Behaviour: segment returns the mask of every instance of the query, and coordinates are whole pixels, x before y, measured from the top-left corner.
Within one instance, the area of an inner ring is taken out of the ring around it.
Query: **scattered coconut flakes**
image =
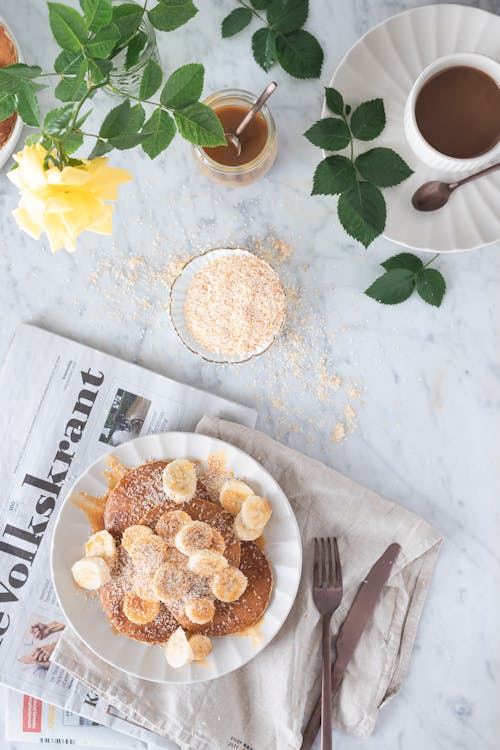
[[[331,437],[332,442],[339,444],[345,437],[346,433],[344,424],[341,422],[337,422],[332,432]]]
[[[361,395],[361,388],[357,385],[351,382],[349,382],[346,386],[346,392],[350,399],[359,399]]]
[[[330,375],[326,366],[326,356],[322,355],[318,366],[319,382],[317,389],[317,395],[320,400],[324,400],[328,399],[331,390],[338,391],[341,384],[341,379],[336,375]]]
[[[272,404],[274,408],[282,410],[285,406],[284,402],[279,398],[275,396],[272,400]]]
[[[356,420],[356,413],[352,406],[349,404],[347,404],[344,409],[344,415],[346,420],[347,426],[352,427]]]

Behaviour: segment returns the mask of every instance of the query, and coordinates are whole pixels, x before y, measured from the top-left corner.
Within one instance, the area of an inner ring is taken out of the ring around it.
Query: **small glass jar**
[[[209,156],[202,146],[193,146],[194,157],[200,169],[211,179],[222,184],[233,187],[247,185],[258,180],[266,174],[274,163],[278,149],[278,143],[275,123],[269,108],[265,105],[259,110],[267,125],[267,139],[261,151],[252,161],[236,166],[228,166],[220,163]],[[216,111],[231,106],[241,106],[250,109],[258,98],[253,94],[245,90],[237,89],[225,89],[214,93],[207,97],[203,103]]]
[[[113,58],[113,68],[110,73],[110,84],[120,90],[119,94],[111,89],[108,89],[112,95],[121,96],[129,96],[138,97],[139,95],[142,76],[147,62],[151,59],[161,65],[157,44],[155,31],[146,14],[144,12],[138,30],[146,33],[146,42],[139,54],[139,58],[136,64],[127,69],[125,67],[127,49],[122,50],[117,56]],[[121,5],[125,3],[130,4],[130,0],[113,0],[113,5]]]

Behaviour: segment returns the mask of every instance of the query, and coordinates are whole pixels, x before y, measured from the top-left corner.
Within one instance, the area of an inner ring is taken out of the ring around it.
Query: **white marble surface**
[[[383,307],[361,293],[379,272],[377,264],[398,249],[381,238],[367,252],[348,239],[339,226],[328,198],[309,198],[311,175],[320,155],[301,135],[320,114],[323,88],[339,60],[360,34],[391,14],[420,4],[412,0],[314,0],[309,27],[321,39],[326,55],[321,82],[292,80],[279,70],[272,71],[281,86],[272,103],[280,138],[280,154],[271,175],[256,185],[232,191],[209,183],[197,172],[188,145],[179,139],[154,163],[140,152],[114,153],[112,163],[129,168],[135,181],[121,189],[113,239],[90,235],[82,238],[77,255],[50,255],[46,242],[37,243],[20,233],[9,213],[17,202],[16,190],[5,178],[0,178],[1,359],[19,322],[31,321],[169,375],[258,407],[260,427],[288,444],[321,459],[355,479],[424,516],[446,536],[421,623],[413,658],[402,691],[382,712],[374,735],[365,742],[338,734],[335,739],[336,750],[350,750],[362,745],[373,750],[496,750],[500,734],[499,687],[500,676],[499,513],[500,245],[438,261],[450,287],[439,311],[415,297],[398,307]],[[232,367],[206,364],[183,349],[170,328],[166,311],[167,287],[147,279],[145,268],[157,270],[195,250],[227,243],[247,245],[270,234],[292,245],[293,256],[279,267],[286,283],[300,289],[298,309],[281,344],[253,363]],[[206,92],[235,84],[257,92],[269,78],[251,60],[249,32],[226,42],[219,39],[218,22],[234,5],[228,0],[200,1],[200,15],[181,31],[159,37],[160,50],[166,70],[196,59],[206,64]],[[30,62],[47,66],[57,52],[47,26],[46,4],[40,0],[0,0],[0,14],[8,19]],[[340,443],[330,437],[347,403],[353,405],[357,423]],[[119,275],[129,256],[144,256],[139,284],[130,289]],[[329,376],[338,375],[343,382],[338,390],[321,387],[322,362]],[[499,0],[471,3],[500,13]],[[349,382],[357,385],[359,397],[348,388]]]

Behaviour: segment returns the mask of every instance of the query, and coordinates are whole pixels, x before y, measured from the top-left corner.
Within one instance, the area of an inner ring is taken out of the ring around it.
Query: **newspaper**
[[[256,411],[174,381],[33,326],[22,325],[17,332],[0,375],[0,405],[2,445],[0,456],[2,491],[0,502],[0,683],[147,742],[171,750],[175,746],[166,739],[128,721],[124,715],[106,703],[70,674],[50,662],[50,656],[65,625],[51,582],[49,560],[50,538],[58,510],[70,485],[91,462],[116,446],[141,434],[171,430],[191,431],[204,412],[255,427]]]
[[[57,707],[32,696],[6,689],[6,716],[5,737],[8,742],[21,742],[49,746],[59,745],[70,746],[75,750],[79,748],[88,748],[108,750],[115,748],[122,750],[136,750],[140,748],[147,748],[145,744],[124,735],[71,712]]]

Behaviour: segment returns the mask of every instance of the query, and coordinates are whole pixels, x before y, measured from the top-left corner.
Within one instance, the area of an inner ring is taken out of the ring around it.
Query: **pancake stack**
[[[184,460],[155,460],[128,470],[107,494],[104,515],[104,529],[91,537],[87,545],[87,556],[73,566],[74,579],[84,588],[98,588],[103,609],[114,629],[123,635],[145,643],[166,645],[167,662],[175,667],[206,656],[211,650],[210,636],[224,636],[241,632],[256,623],[263,615],[269,603],[272,589],[272,571],[268,560],[257,543],[272,512],[267,500],[255,496],[252,489],[239,480],[230,480],[223,485],[218,501],[212,501],[193,464]]]

